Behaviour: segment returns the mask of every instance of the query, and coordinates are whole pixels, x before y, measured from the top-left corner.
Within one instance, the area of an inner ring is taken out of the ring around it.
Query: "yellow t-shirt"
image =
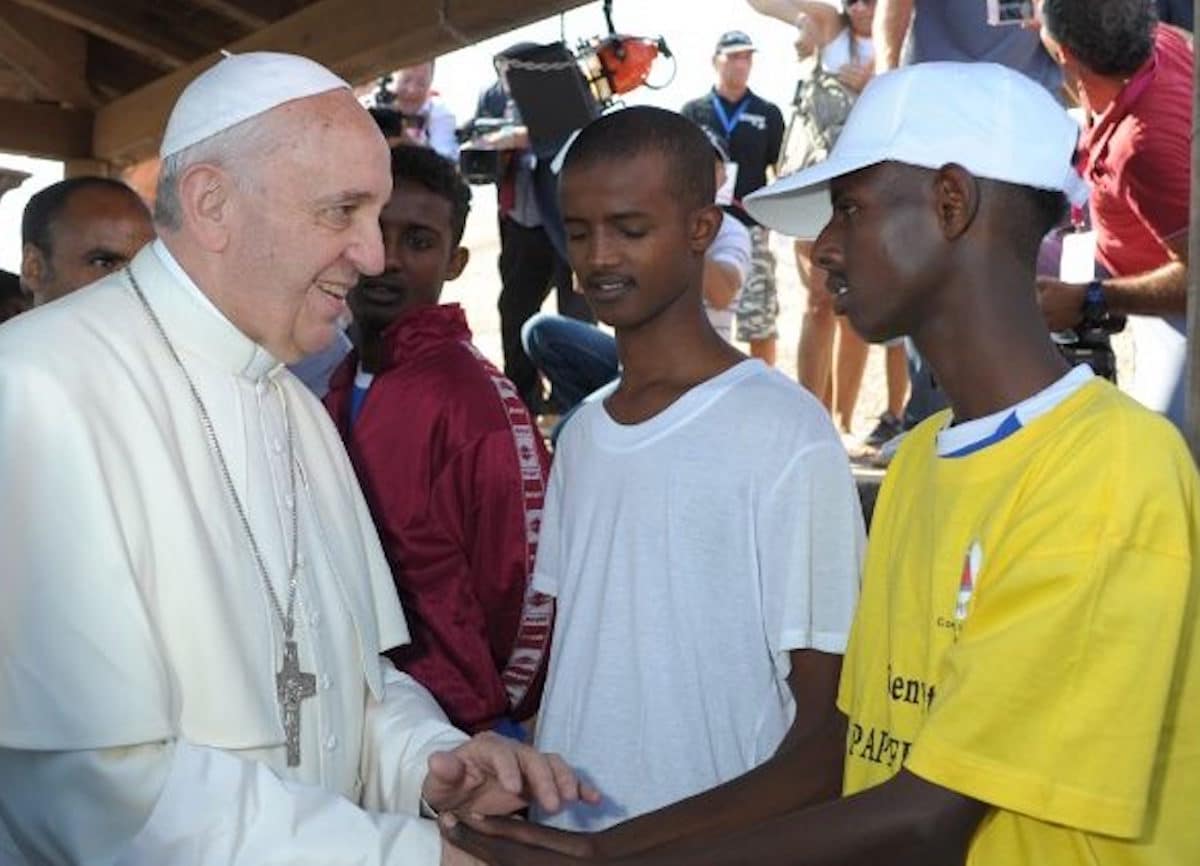
[[[1074,864],[1184,866],[1200,865],[1200,649],[1195,572],[1200,530],[1197,472],[1176,430],[1101,380],[1095,380],[1012,436],[966,457],[939,458],[934,439],[947,418],[939,414],[911,432],[888,473],[873,523],[861,600],[845,662],[837,703],[850,719],[845,778],[847,795],[884,782],[900,769],[993,806],[970,844],[970,866],[1070,866]]]

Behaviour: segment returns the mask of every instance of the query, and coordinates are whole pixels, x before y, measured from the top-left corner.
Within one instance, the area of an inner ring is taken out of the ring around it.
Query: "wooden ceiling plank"
[[[44,158],[66,160],[89,157],[91,153],[93,115],[90,110],[66,109],[49,104],[0,99],[0,116],[5,117],[5,123],[0,125],[0,151],[16,152]]]
[[[266,27],[271,23],[275,16],[270,14],[263,8],[263,4],[254,4],[260,8],[249,8],[250,4],[235,2],[231,0],[192,0],[194,5],[205,8],[222,16],[229,20],[249,29],[256,30]]]
[[[165,69],[178,69],[195,59],[197,52],[195,48],[168,36],[159,30],[145,26],[140,21],[136,10],[125,4],[109,2],[97,3],[92,0],[11,0],[18,4],[60,22],[122,47]]]
[[[65,102],[73,107],[94,108],[97,102],[87,84],[84,73],[86,57],[85,37],[72,29],[6,0],[0,0],[0,58],[26,78],[42,98]]]
[[[530,0],[519,5],[509,0],[456,0],[451,10],[428,0],[319,0],[229,46],[231,51],[269,50],[295,52],[320,61],[350,81],[363,81],[398,67],[449,51],[582,4],[588,0]],[[216,60],[214,53],[113,102],[97,112],[93,148],[97,158],[123,165],[154,154],[172,104],[187,83]]]

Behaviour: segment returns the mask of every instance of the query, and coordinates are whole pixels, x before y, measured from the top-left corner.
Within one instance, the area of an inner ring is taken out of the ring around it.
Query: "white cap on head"
[[[228,55],[193,80],[180,95],[170,115],[160,148],[159,157],[165,158],[242,122],[288,102],[342,88],[351,89],[345,81],[320,64],[301,56],[272,52],[252,52]]]
[[[832,216],[828,192],[828,181],[887,160],[932,169],[956,162],[978,177],[1065,193],[1074,205],[1086,201],[1088,187],[1073,165],[1081,128],[1043,87],[1022,74],[996,63],[931,62],[913,65],[876,77],[862,92],[827,160],[785,177],[747,196],[742,203],[754,220],[792,236],[813,239]]]

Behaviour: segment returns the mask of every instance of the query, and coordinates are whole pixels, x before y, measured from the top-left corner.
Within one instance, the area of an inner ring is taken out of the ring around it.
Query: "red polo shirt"
[[[1105,113],[1096,118],[1084,141],[1087,157],[1085,175],[1091,187],[1091,211],[1097,234],[1097,258],[1115,276],[1134,275],[1155,269],[1169,262],[1170,255],[1165,241],[1189,230],[1193,50],[1184,38],[1172,28],[1159,25],[1156,31],[1154,51],[1145,64],[1134,74]]]

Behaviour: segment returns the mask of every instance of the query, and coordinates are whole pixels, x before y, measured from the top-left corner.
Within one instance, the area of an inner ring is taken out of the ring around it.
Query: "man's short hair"
[[[51,235],[54,224],[75,193],[88,188],[105,188],[126,194],[146,207],[134,190],[120,180],[98,176],[80,176],[63,180],[40,191],[30,198],[23,213],[21,227],[21,245],[31,244],[48,256],[52,251]]]
[[[1149,58],[1153,52],[1154,30],[1157,17],[1153,0],[1043,0],[1042,14],[1043,24],[1052,38],[1069,51],[1090,71],[1101,76],[1129,76],[1138,70]]]
[[[391,150],[391,170],[394,183],[405,182],[414,183],[449,202],[451,206],[451,223],[453,246],[457,247],[461,242],[470,208],[471,191],[455,164],[428,148],[410,145],[400,145]]]
[[[599,162],[624,163],[648,152],[661,155],[666,166],[666,178],[671,196],[694,210],[712,204],[716,195],[713,148],[708,139],[696,124],[676,112],[648,106],[639,106],[624,109],[603,116],[589,123],[570,146],[564,160],[562,175],[566,174],[570,169]],[[620,172],[620,165],[613,169]]]

